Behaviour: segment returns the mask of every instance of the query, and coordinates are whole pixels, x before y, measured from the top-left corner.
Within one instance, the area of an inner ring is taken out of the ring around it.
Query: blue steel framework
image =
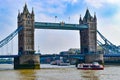
[[[73,30],[79,30],[88,28],[87,25],[72,24],[58,23],[51,23],[39,22],[35,22],[35,28],[37,29],[41,28],[39,29],[58,29]],[[97,44],[103,48],[104,50],[111,51],[111,54],[119,53],[119,51],[118,47],[105,38],[97,29],[97,32],[104,41],[105,43],[104,44],[98,40],[97,39]],[[14,38],[17,34],[18,33],[24,28],[22,27],[20,27],[17,29],[4,39],[0,41],[0,48],[7,44],[8,42]]]
[[[0,48],[4,46],[5,45],[14,38],[17,34],[18,33],[24,28],[22,26],[18,28],[8,36],[4,39],[0,41]]]
[[[102,47],[105,51],[104,55],[105,54],[115,54],[120,53],[119,48],[120,47],[118,47],[111,42],[107,39],[97,30],[97,32],[104,42],[104,45],[101,41],[97,40],[97,44]]]
[[[21,27],[17,29],[12,33],[4,39],[1,41],[0,42],[0,49],[2,47],[15,37],[17,34],[18,33],[24,28],[22,27]],[[109,41],[110,44],[106,46],[103,44],[102,45],[102,41],[101,43],[98,39],[97,42],[103,49],[107,50],[111,50],[112,48],[113,52],[115,48],[116,49],[118,50],[118,47],[117,49],[115,45],[114,45]],[[47,24],[47,28],[49,26],[51,26],[51,24],[53,25],[55,23],[41,23],[42,22],[38,23],[39,22],[35,23],[35,28],[43,28],[43,30],[45,25]],[[67,31],[68,29],[70,30],[72,29],[73,26],[77,25],[74,29],[74,30],[87,28],[87,26],[85,25],[81,25],[83,26],[79,27],[80,25],[75,24],[71,26],[71,28],[70,29],[68,27],[67,28],[65,23],[64,26],[60,26],[62,27],[66,27],[66,29]],[[18,56],[20,55],[0,55],[0,58],[13,58]],[[120,57],[120,54],[116,54],[112,53],[113,54],[104,54],[104,57]],[[107,39],[98,31],[97,31],[100,36],[103,36],[100,38],[105,38],[103,40],[107,42]],[[78,58],[81,57],[83,57],[84,60],[84,55],[70,55]],[[46,57],[47,56],[48,57],[55,56],[53,55],[43,55],[40,57]],[[60,25],[60,23],[56,23],[55,22],[56,26]],[[48,28],[52,29],[54,28],[54,26]],[[42,24],[43,26],[39,26]],[[58,56],[60,56],[59,54]]]

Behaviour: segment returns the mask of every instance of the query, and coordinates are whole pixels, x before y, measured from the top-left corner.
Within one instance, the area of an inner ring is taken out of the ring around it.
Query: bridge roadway
[[[0,58],[11,58],[18,57],[20,55],[0,55]]]
[[[46,54],[44,55],[40,55],[40,57],[63,57],[76,58],[84,58],[84,55],[83,54],[77,55],[72,54],[74,55],[65,55],[53,54]],[[0,55],[0,58],[11,58],[18,57],[20,55]],[[38,55],[37,53],[36,55]]]
[[[77,54],[79,55],[73,54],[67,55],[53,54],[43,54],[45,55],[40,55],[40,57],[66,57],[73,58],[77,58],[81,59],[82,58],[83,59],[84,58],[84,54]],[[20,55],[0,55],[0,58],[11,58],[18,57]],[[104,57],[120,57],[120,54],[104,54]],[[37,53],[36,55],[38,55]]]

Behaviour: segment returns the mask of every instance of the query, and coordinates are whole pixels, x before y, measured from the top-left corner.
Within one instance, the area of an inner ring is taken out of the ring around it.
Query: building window
[[[30,18],[29,14],[27,18]]]
[[[30,23],[29,19],[27,22],[26,20],[26,24],[30,24]]]

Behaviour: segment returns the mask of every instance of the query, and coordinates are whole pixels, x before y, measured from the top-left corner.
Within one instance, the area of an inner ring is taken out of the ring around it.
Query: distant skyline
[[[119,37],[120,31],[120,1],[118,0],[3,0],[5,1],[0,0],[0,41],[6,37],[11,33],[17,28],[17,21],[18,9],[21,13],[23,10],[23,8],[26,2],[28,8],[30,12],[32,11],[32,7],[34,8],[35,18],[35,22],[59,22],[63,21],[66,23],[71,23],[78,24],[80,15],[81,15],[83,19],[84,16],[87,8],[88,8],[92,16],[96,13],[97,19],[97,29],[109,40],[114,44],[116,45],[120,45],[120,35]],[[70,48],[79,48],[80,46],[80,41],[79,31],[75,31],[57,30],[48,30],[38,29],[36,30],[35,31],[35,47],[36,53],[38,50],[38,46],[39,48],[41,53],[47,53],[51,54],[54,53],[58,53],[61,51],[65,51],[69,49]],[[4,51],[8,50],[8,53],[12,53],[17,54],[17,37],[16,35],[15,39],[10,42],[8,48],[7,45],[3,48],[0,49],[1,55]],[[9,47],[12,45],[13,45],[13,47]],[[99,40],[99,35],[98,38]]]

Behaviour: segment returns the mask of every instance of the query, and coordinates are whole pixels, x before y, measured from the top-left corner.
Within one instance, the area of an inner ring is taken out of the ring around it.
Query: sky
[[[90,12],[93,17],[94,13],[96,14],[97,18],[97,30],[98,30],[110,41],[114,44],[116,45],[120,45],[120,35],[119,37],[120,31],[120,1],[118,0],[4,0],[0,0],[0,41],[2,40],[15,30],[17,29],[17,19],[18,11],[22,12],[25,4],[26,3],[29,10],[29,12],[31,12],[33,7],[35,15],[35,22],[51,22],[55,23],[55,22],[59,23],[59,22],[63,21],[66,23],[71,23],[78,24],[80,15],[81,15],[83,19],[84,16],[87,8]],[[53,30],[35,29],[35,47],[36,53],[39,49],[42,54],[49,54],[58,53],[62,51],[66,51],[71,48],[80,48],[80,40],[79,31],[65,30]],[[8,43],[5,47],[0,48],[0,54],[5,54],[7,53],[12,54],[17,54],[18,48],[17,35],[13,40]],[[55,19],[55,16],[57,16],[57,19]],[[98,35],[98,39],[100,39],[99,37]]]

